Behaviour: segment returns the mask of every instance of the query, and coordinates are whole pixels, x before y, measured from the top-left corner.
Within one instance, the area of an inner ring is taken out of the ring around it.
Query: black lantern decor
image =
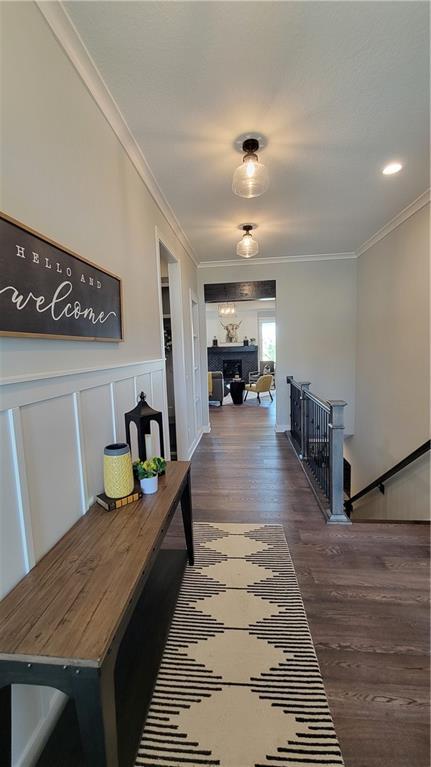
[[[125,414],[125,429],[127,442],[131,448],[130,431],[130,422],[136,423],[137,431],[139,457],[142,462],[151,457],[146,455],[145,435],[151,434],[151,421],[155,421],[158,425],[159,429],[160,449],[160,457],[165,457],[164,448],[163,432],[162,413],[151,408],[146,401],[144,392],[141,392],[139,401],[135,408]]]

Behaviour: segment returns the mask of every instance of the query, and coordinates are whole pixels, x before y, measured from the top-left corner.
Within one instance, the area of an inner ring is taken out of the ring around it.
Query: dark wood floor
[[[326,525],[285,434],[274,434],[275,404],[271,405],[264,398],[260,407],[255,400],[239,406],[211,407],[211,433],[204,435],[193,459],[192,474],[194,517],[196,521],[274,522],[283,524],[296,569],[340,742],[347,767],[429,767],[429,670],[428,663],[429,633],[428,584],[429,527],[424,525],[370,524],[363,523],[347,527]],[[177,519],[167,541],[168,545],[183,545],[182,532]]]
[[[281,522],[292,554],[345,761],[347,767],[429,767],[428,712],[429,685],[428,650],[428,552],[428,526],[360,523],[349,527],[327,527],[285,435],[274,433],[275,408],[266,397],[260,406],[252,400],[239,407],[231,405],[211,409],[212,432],[203,437],[192,461],[192,484],[195,521]],[[138,610],[126,636],[117,669],[117,688],[120,767],[131,767],[185,562],[184,554],[162,550],[151,575]],[[69,703],[38,763],[38,767],[84,767],[74,707]],[[164,543],[167,549],[185,548],[181,517],[177,512]]]

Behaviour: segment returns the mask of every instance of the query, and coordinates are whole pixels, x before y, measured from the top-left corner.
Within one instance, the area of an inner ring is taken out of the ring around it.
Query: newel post
[[[303,393],[308,391],[311,384],[311,382],[301,382],[300,409],[301,407],[301,449],[300,458],[303,460],[307,458],[308,434],[308,429],[307,406],[308,401],[306,395]]]
[[[343,454],[344,438],[344,409],[347,403],[341,400],[329,400],[330,410],[329,430],[330,470],[330,516],[327,523],[346,524],[352,524],[344,509],[344,458]]]

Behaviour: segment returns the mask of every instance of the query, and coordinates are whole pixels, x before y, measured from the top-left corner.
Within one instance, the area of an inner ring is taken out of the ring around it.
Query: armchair
[[[223,405],[224,389],[224,380],[222,371],[212,371],[208,373],[208,387],[209,401],[212,402],[218,401],[221,407]]]
[[[260,376],[267,374],[274,376],[275,370],[275,365],[274,361],[270,360],[261,360],[259,363],[259,371],[253,371],[249,373],[249,383],[256,383]],[[274,385],[274,378],[273,380],[273,387]]]
[[[251,391],[256,393],[259,404],[261,403],[260,394],[268,392],[272,402],[273,398],[271,393],[271,389],[273,381],[273,376],[270,374],[266,374],[259,377],[255,383],[250,383],[245,385],[246,392],[244,402],[247,398],[248,392]]]

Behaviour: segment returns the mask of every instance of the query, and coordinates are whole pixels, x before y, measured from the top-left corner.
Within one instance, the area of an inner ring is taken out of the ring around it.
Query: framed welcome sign
[[[11,336],[40,337],[54,339],[106,341],[123,341],[121,279],[98,267],[80,256],[0,212],[0,335]]]

